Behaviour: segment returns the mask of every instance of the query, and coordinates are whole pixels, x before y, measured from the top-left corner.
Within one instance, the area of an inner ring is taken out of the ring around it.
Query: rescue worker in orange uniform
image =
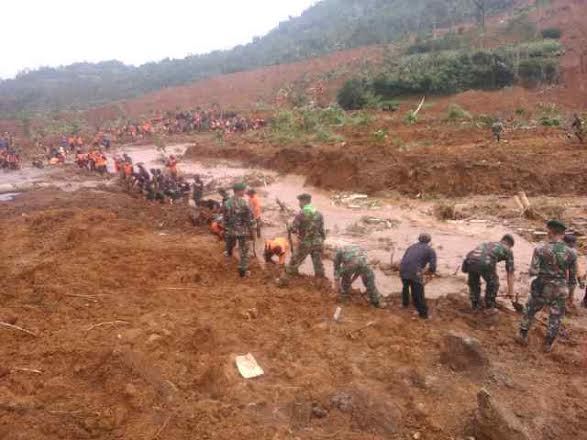
[[[178,164],[176,157],[172,155],[173,156],[170,156],[166,164],[169,173],[174,179],[177,178],[178,171],[177,170],[177,162]]]
[[[275,255],[279,257],[278,263],[281,267],[285,265],[286,255],[290,252],[290,247],[287,239],[282,237],[278,237],[272,240],[266,240],[265,245],[264,256],[266,263],[275,263],[272,259]]]
[[[220,241],[224,241],[225,237],[225,231],[223,223],[223,217],[222,215],[218,215],[213,217],[209,225],[209,229],[212,234],[218,237]]]
[[[99,152],[96,154],[95,163],[95,167],[98,172],[103,175],[107,172],[107,159],[105,155]]]
[[[262,207],[261,202],[259,197],[254,189],[250,189],[247,191],[247,195],[249,198],[249,203],[251,210],[253,214],[253,218],[255,223],[257,238],[261,239],[261,231],[262,221],[261,217],[262,213]]]

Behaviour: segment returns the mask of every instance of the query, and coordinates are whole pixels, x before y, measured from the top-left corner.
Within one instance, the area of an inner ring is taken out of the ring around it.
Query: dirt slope
[[[422,439],[459,439],[481,425],[472,422],[479,390],[484,387],[514,419],[507,424],[520,424],[532,439],[579,438],[587,429],[585,335],[574,329],[550,357],[539,353],[538,339],[544,332],[538,327],[531,349],[520,351],[512,339],[517,319],[505,313],[494,319],[470,315],[464,299],[442,299],[432,304],[434,319],[426,323],[414,320],[410,311],[401,311],[394,299],[390,310],[376,311],[359,302],[345,308],[341,325],[329,321],[336,304],[331,292],[302,279],[278,290],[271,281],[275,275],[255,267],[253,277],[239,283],[233,263],[224,263],[219,243],[190,229],[180,208],[153,206],[121,194],[90,191],[67,194],[49,190],[27,194],[12,204],[0,205],[0,285],[0,317],[39,334],[35,337],[0,327],[0,438],[11,440],[150,438],[171,439],[323,439],[406,439],[419,432]],[[441,361],[447,331],[458,330],[480,339],[487,361],[458,373]],[[237,375],[232,357],[251,351],[266,370],[265,377],[247,381]],[[349,337],[348,332],[362,327],[372,320],[375,324]]]
[[[382,59],[383,49],[380,45],[338,52],[296,63],[277,65],[255,70],[224,75],[202,80],[187,86],[169,88],[135,99],[95,109],[87,112],[87,119],[114,119],[122,113],[131,118],[147,115],[154,111],[174,111],[178,109],[194,108],[200,106],[204,108],[217,104],[226,109],[235,110],[253,110],[274,105],[280,89],[287,87],[294,83],[305,83],[314,87],[317,81],[323,81],[329,97],[333,97],[346,76],[372,64],[378,64]]]

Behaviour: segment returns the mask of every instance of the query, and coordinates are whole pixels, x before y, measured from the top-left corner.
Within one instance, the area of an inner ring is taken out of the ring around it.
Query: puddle
[[[21,193],[15,192],[17,193],[6,193],[0,194],[0,202],[6,202],[14,200],[16,196],[17,196]]]

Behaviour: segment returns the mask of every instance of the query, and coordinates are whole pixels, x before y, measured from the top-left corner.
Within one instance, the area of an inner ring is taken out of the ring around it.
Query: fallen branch
[[[421,101],[419,105],[415,111],[414,110],[413,115],[415,118],[423,106],[425,101],[426,97],[424,96]]]
[[[39,335],[31,331],[20,327],[15,325],[0,321],[0,326],[2,326],[8,328],[25,333],[32,336],[37,337]]]
[[[15,372],[27,372],[37,374],[42,374],[42,371],[36,369],[22,368],[12,368],[11,370]]]
[[[355,334],[360,332],[366,329],[375,325],[376,321],[370,321],[365,325],[361,327],[351,331],[347,332],[347,336],[351,338],[354,337]]]
[[[90,295],[71,294],[65,294],[65,296],[70,297],[82,298],[87,299],[96,300],[100,299],[96,296]]]
[[[104,322],[92,325],[84,331],[88,332],[96,328],[108,325],[118,325],[118,324],[123,325],[127,325],[131,324],[127,321],[117,320],[118,321],[114,321]]]
[[[152,438],[152,440],[158,439],[160,435],[161,435],[168,425],[172,417],[172,415],[169,415],[162,425],[155,434]]]

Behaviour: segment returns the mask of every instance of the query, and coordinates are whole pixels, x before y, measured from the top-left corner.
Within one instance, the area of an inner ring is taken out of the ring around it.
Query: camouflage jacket
[[[499,122],[495,122],[497,123],[492,124],[492,131],[497,134],[503,132],[504,128],[504,127],[503,123]]]
[[[537,276],[541,281],[564,285],[568,283],[570,287],[576,286],[577,280],[577,254],[562,241],[551,241],[535,248],[529,272],[530,276]]]
[[[345,275],[351,275],[364,268],[368,267],[367,255],[359,246],[353,245],[348,245],[337,250],[334,260],[334,275],[336,279]]]
[[[248,202],[243,198],[233,196],[228,199],[224,205],[223,215],[225,223],[226,233],[231,236],[243,237],[249,235],[252,227],[253,217]]]
[[[322,214],[317,211],[312,205],[306,205],[295,217],[293,222],[290,227],[290,231],[297,234],[302,244],[307,245],[322,245],[326,237],[324,226],[324,222]]]
[[[506,271],[509,273],[513,273],[515,269],[513,252],[501,242],[487,242],[480,245],[474,250],[467,255],[467,263],[471,266],[486,270],[495,270],[497,263],[501,261],[506,261]]]

